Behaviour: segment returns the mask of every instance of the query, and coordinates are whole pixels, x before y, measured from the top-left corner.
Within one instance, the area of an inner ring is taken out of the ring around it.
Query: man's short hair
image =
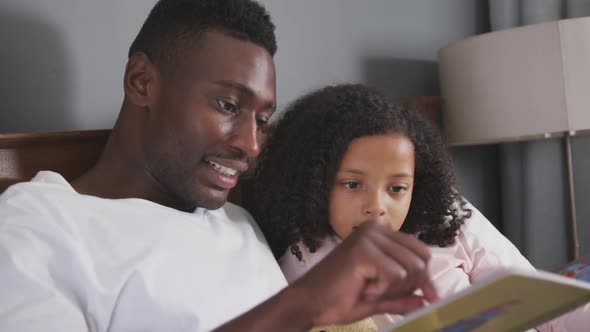
[[[263,6],[252,0],[160,0],[151,11],[137,36],[131,45],[128,53],[129,57],[138,52],[144,52],[154,63],[164,67],[173,67],[174,58],[188,46],[195,45],[203,31],[217,29],[241,40],[252,42],[265,48],[273,57],[277,49],[274,26],[267,11]]]

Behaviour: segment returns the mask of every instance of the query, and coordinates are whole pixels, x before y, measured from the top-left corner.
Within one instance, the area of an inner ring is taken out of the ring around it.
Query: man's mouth
[[[232,177],[237,174],[237,170],[229,167],[224,166],[220,164],[210,160],[207,160],[208,163],[213,166],[214,169],[221,174],[225,176]]]

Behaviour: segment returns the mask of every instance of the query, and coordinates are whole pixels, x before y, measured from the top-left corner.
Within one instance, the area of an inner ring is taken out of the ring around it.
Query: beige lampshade
[[[454,43],[439,51],[441,90],[445,103],[443,116],[445,131],[450,145],[462,145],[512,141],[590,129],[590,17],[585,17],[525,26],[476,36]]]

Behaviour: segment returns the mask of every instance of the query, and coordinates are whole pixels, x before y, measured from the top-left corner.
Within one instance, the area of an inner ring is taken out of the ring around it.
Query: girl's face
[[[377,222],[389,225],[396,230],[400,229],[408,213],[412,195],[415,165],[414,147],[411,141],[401,134],[382,135],[361,137],[352,141],[345,152],[332,186],[329,197],[329,222],[336,234],[343,239],[349,236],[353,229],[365,222]]]

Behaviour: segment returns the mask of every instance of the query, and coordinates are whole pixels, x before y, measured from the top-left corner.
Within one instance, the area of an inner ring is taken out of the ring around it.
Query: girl
[[[256,176],[257,196],[256,218],[288,281],[292,282],[323,258],[358,226],[365,222],[381,222],[403,232],[413,234],[431,246],[432,256],[429,266],[433,280],[441,297],[453,294],[502,267],[534,268],[507,239],[500,234],[485,218],[458,193],[451,161],[441,137],[435,129],[415,111],[410,111],[387,101],[381,94],[361,85],[341,85],[322,89],[305,96],[295,102],[286,110],[260,156]],[[366,331],[400,318],[392,315],[382,315],[360,322]],[[325,327],[326,331],[345,331],[352,327]],[[570,319],[569,332],[583,325]],[[558,321],[540,328],[550,330],[561,323]]]

